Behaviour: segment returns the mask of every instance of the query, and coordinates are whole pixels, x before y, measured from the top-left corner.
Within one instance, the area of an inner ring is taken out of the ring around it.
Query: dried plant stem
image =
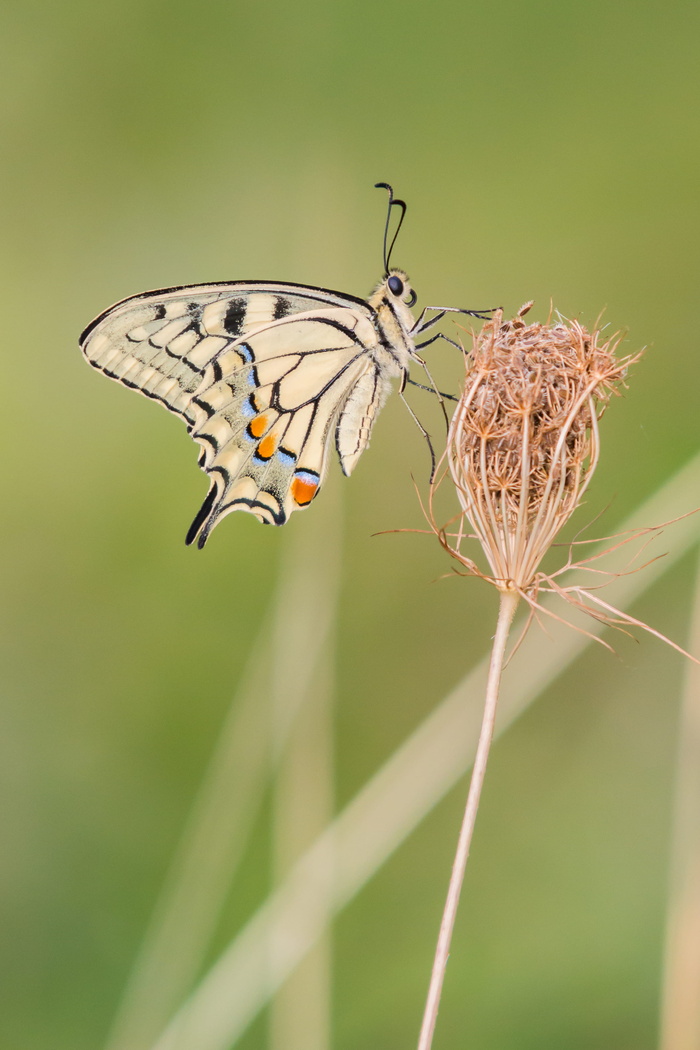
[[[498,697],[507,641],[519,595],[512,590],[501,590],[498,620],[492,648],[481,729],[471,777],[463,822],[461,828],[436,950],[423,1020],[417,1050],[430,1050],[434,1032],[455,920],[491,744],[493,737]]]
[[[695,662],[687,665],[683,706],[680,717],[675,808],[672,838],[670,891],[668,908],[661,1018],[660,1050],[696,1050],[700,1045],[700,711],[700,672]],[[696,583],[695,607],[689,648],[700,654],[700,566],[699,562]]]

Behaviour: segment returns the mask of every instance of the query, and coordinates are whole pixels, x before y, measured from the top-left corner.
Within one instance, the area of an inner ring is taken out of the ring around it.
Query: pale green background
[[[309,282],[364,295],[380,276],[384,200],[371,184],[389,179],[410,206],[394,260],[409,271],[422,301],[515,309],[529,297],[592,323],[602,307],[611,326],[629,328],[628,348],[649,347],[627,393],[605,417],[601,469],[580,524],[611,503],[596,532],[606,533],[696,450],[698,431],[698,3],[475,0],[467,3],[329,2],[4,2],[0,29],[4,376],[1,752],[3,948],[0,1015],[7,1050],[91,1050],[103,1041],[160,880],[270,594],[287,534],[308,521],[299,513],[285,530],[264,529],[244,514],[225,520],[203,553],[184,548],[183,535],[207,487],[182,426],[163,411],[92,373],[79,358],[76,336],[94,315],[125,294],[181,283],[254,277]],[[435,1050],[650,1050],[654,1047],[680,658],[647,638],[617,643],[620,658],[589,651],[496,748],[489,773]],[[401,404],[388,405],[354,478],[341,483],[345,510],[337,739],[340,805],[486,650],[495,598],[476,581],[435,581],[449,566],[428,538],[371,534],[422,524],[410,474],[425,481],[426,453]],[[462,783],[343,915],[336,930],[335,1048],[400,1050],[414,1045],[464,791]],[[632,611],[684,643],[693,564],[690,559]],[[261,824],[221,941],[266,892],[267,831]],[[240,1045],[250,1050],[267,1045],[260,1021]],[[449,361],[451,348],[437,344],[430,361]]]

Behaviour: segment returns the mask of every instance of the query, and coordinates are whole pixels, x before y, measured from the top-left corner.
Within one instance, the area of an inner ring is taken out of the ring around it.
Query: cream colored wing
[[[374,312],[363,300],[305,286],[244,282],[234,284],[199,286],[149,293],[126,300],[99,317],[80,338],[87,361],[110,377],[159,401],[185,420],[193,438],[202,446],[199,463],[212,479],[210,491],[186,538],[202,546],[218,519],[236,509],[248,510],[266,523],[283,524],[290,513],[309,504],[322,484],[334,435],[344,471],[349,474],[368,442],[371,425],[391,385],[373,353],[379,343]]]
[[[201,381],[203,368],[224,347],[266,323],[297,313],[335,306],[351,310],[374,330],[377,316],[364,300],[323,289],[287,283],[244,281],[188,286],[142,293],[123,300],[99,315],[80,336],[80,346],[88,362],[112,378],[159,402],[192,424],[188,408],[192,395]]]

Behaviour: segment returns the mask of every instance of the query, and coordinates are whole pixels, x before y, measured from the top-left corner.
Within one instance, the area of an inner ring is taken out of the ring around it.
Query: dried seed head
[[[469,357],[466,384],[450,426],[446,456],[463,514],[481,543],[492,571],[491,581],[501,590],[516,590],[523,594],[537,586],[537,568],[554,538],[579,503],[597,463],[599,452],[598,422],[611,396],[622,383],[632,358],[616,359],[619,334],[602,343],[600,331],[589,332],[576,321],[526,325],[524,317],[532,304],[528,302],[511,321],[505,321],[499,310],[475,337]],[[478,571],[473,561],[460,552],[465,533],[461,526],[456,535],[439,529],[443,545],[471,571]]]

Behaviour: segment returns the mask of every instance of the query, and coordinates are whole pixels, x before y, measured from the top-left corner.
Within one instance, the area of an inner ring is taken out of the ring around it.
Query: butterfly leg
[[[445,315],[446,311],[439,308],[435,316],[426,321],[425,319],[427,312],[436,309],[432,307],[425,307],[421,312],[415,324],[411,330],[412,337],[419,335],[440,321]]]
[[[419,363],[424,370],[432,389],[435,393],[440,403],[444,418],[447,426],[449,426],[449,421],[443,397],[438,388],[426,363],[420,355],[415,353],[411,355],[413,360]]]
[[[499,307],[487,308],[476,310],[472,310],[466,309],[457,311],[467,315],[475,317],[482,320],[487,321],[492,319],[490,315],[501,308],[500,305]]]
[[[431,393],[435,392],[433,388],[417,382],[409,377],[406,379],[406,383],[423,390]],[[456,396],[440,391],[439,394],[444,399],[456,402],[459,400]]]
[[[418,344],[414,344],[416,349],[421,349],[433,343],[438,339],[442,339],[458,349],[464,354],[464,348],[456,341],[447,336],[443,333],[438,333],[427,340]]]
[[[458,313],[478,318],[482,320],[490,320],[490,315],[500,307],[473,310],[461,308],[443,307],[435,307],[432,306],[424,308],[411,331],[413,337],[420,335],[442,319],[446,313]],[[425,316],[429,311],[435,312],[435,316],[426,321]]]
[[[430,436],[423,426],[404,395],[403,390],[400,390],[399,394],[413,420],[419,429],[427,443],[429,449],[431,460],[431,467],[430,480],[432,483],[436,469],[436,457]]]

